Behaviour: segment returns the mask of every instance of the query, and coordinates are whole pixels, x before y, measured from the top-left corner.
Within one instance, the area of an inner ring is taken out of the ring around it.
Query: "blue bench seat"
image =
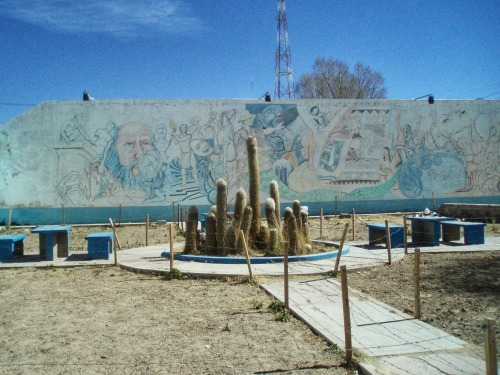
[[[109,255],[113,253],[114,249],[114,237],[113,232],[92,232],[84,238],[88,241],[88,255],[89,259],[109,259]]]
[[[463,228],[464,232],[464,245],[484,244],[484,229],[486,225],[485,223],[472,222],[450,221],[442,221],[441,224],[443,236],[443,241],[460,241],[460,228]]]
[[[10,234],[6,235],[0,235],[0,262],[11,262],[16,258],[20,258],[24,256],[24,240],[27,236],[23,234]]]

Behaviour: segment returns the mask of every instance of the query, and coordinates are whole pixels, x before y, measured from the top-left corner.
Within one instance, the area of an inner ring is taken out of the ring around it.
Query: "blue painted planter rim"
[[[191,261],[203,263],[232,264],[246,264],[246,257],[224,257],[214,256],[194,255],[178,253],[174,253],[174,259],[181,261]],[[313,254],[294,256],[289,256],[288,261],[293,262],[316,261],[334,258],[338,255],[338,250],[335,251]],[[280,256],[276,256],[274,257],[251,257],[250,260],[251,264],[258,264],[281,263],[285,260]],[[161,252],[161,257],[170,258],[170,253],[169,251]],[[341,255],[347,254],[351,248],[345,246],[342,251]]]

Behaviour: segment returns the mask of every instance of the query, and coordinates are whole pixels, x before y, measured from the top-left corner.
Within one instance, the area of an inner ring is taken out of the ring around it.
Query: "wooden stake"
[[[345,239],[349,225],[349,223],[346,223],[344,229],[340,244],[340,245],[336,259],[334,270],[334,275],[336,278],[338,271],[341,254],[342,252]]]
[[[335,210],[334,215],[338,210],[338,197],[336,194],[335,199]]]
[[[181,208],[180,204],[178,204],[177,211],[177,217],[178,219],[177,224],[179,228],[180,230],[181,228],[180,224],[182,219],[181,216]]]
[[[416,248],[415,250],[414,259],[414,300],[415,318],[420,319],[421,315],[420,289],[420,249]]]
[[[352,208],[352,238],[353,242],[355,238],[355,210],[356,209]]]
[[[320,238],[324,237],[323,236],[323,208],[320,208]]]
[[[173,217],[172,222],[175,222],[176,221],[175,208],[175,202],[172,202],[172,207]]]
[[[148,246],[148,241],[149,233],[148,235],[149,226],[149,222],[150,218],[148,213],[146,216],[146,228],[145,232],[146,238],[146,246]]]
[[[247,264],[249,273],[250,281],[254,280],[253,279],[252,269],[249,254],[248,249],[244,235],[244,234],[243,230],[240,230],[240,236],[245,253],[246,259]]]
[[[119,217],[118,226],[121,226],[122,216],[122,205],[120,202],[119,207]]]
[[[62,204],[62,225],[66,225],[65,216],[64,204]]]
[[[347,279],[347,272],[346,267],[344,264],[341,268],[341,281],[342,297],[343,307],[344,329],[345,340],[346,362],[350,363],[352,359],[352,350],[353,352],[352,343],[351,326],[349,301]]]
[[[486,375],[497,375],[498,373],[497,356],[495,334],[496,336],[495,321],[488,318],[485,323],[485,348],[486,370]]]
[[[404,234],[403,232],[404,246],[404,254],[406,255],[408,254],[408,250],[407,233],[407,224],[406,217],[404,214],[403,219],[403,226]]]
[[[117,264],[117,239],[116,234],[115,225],[112,219],[110,217],[109,220],[110,221],[113,233],[113,244],[114,262],[115,267]]]
[[[12,220],[12,207],[11,205],[9,209],[9,213],[8,220],[7,229],[10,229]]]
[[[169,225],[169,232],[170,250],[170,269],[171,271],[174,267],[174,253],[173,234],[173,225],[171,222]]]
[[[289,284],[288,265],[288,254],[289,250],[288,248],[288,244],[285,245],[284,256],[284,300],[285,306],[289,311]]]
[[[390,230],[388,222],[388,220],[385,220],[385,224],[386,232],[385,231],[386,240],[388,255],[388,264],[391,265],[391,243]]]

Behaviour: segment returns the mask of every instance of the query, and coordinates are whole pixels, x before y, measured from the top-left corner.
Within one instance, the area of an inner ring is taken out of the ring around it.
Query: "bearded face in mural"
[[[131,190],[142,190],[149,193],[151,185],[157,174],[161,169],[161,157],[154,145],[153,138],[149,128],[146,124],[132,122],[123,125],[117,129],[112,139],[105,157],[104,163],[109,171],[120,183],[123,188]]]

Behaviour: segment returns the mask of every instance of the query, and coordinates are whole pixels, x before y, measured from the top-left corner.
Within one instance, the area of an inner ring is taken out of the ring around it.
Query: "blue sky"
[[[36,104],[48,100],[80,100],[85,88],[97,99],[120,98],[258,98],[267,91],[273,92],[277,2],[273,0],[91,0],[83,1],[39,0],[0,0],[0,123],[5,122]],[[451,1],[395,0],[389,1],[287,0],[288,27],[294,79],[309,71],[316,57],[337,58],[353,66],[358,60],[384,75],[389,99],[409,99],[432,93],[436,99],[500,99],[500,4],[499,0]]]

